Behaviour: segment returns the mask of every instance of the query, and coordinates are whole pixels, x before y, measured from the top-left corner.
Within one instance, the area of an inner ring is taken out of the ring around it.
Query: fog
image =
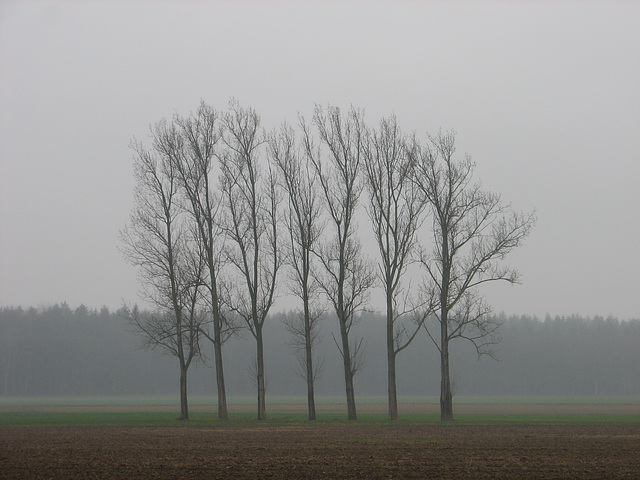
[[[82,396],[91,395],[143,395],[170,394],[178,397],[179,368],[177,358],[141,349],[142,337],[133,331],[117,313],[106,310],[94,311],[82,306],[73,309],[66,305],[57,305],[43,310],[0,309],[0,396],[42,395]],[[451,355],[453,388],[456,395],[533,396],[640,396],[640,351],[637,347],[640,336],[640,321],[623,322],[610,318],[558,318],[503,317],[502,339],[496,360],[484,357],[479,361],[471,344],[454,341]],[[267,319],[265,330],[265,363],[267,382],[267,397],[283,395],[305,397],[307,383],[295,374],[295,350],[288,345],[290,339],[277,315]],[[400,396],[439,396],[440,377],[438,352],[422,333],[397,359],[398,392]],[[367,315],[354,330],[354,338],[363,337],[366,351],[364,367],[356,374],[355,383],[356,397],[386,394],[385,322],[381,316]],[[250,367],[255,357],[255,341],[246,331],[244,336],[230,339],[225,345],[225,377],[228,395],[255,397],[255,386]],[[341,361],[331,333],[337,335],[337,320],[329,316],[322,321],[322,340],[317,350],[324,359],[324,368],[316,383],[316,395],[344,397],[344,382]],[[189,371],[189,394],[209,395],[215,404],[215,380],[212,365],[213,347],[204,343],[208,363],[192,366]]]
[[[453,127],[458,133],[458,153],[469,153],[477,164],[477,179],[519,210],[536,210],[539,221],[526,244],[508,259],[523,274],[521,287],[496,286],[484,290],[495,311],[516,315],[613,316],[623,319],[640,317],[640,214],[640,28],[640,3],[627,1],[599,2],[407,2],[147,2],[3,0],[0,4],[0,306],[44,307],[65,302],[118,309],[124,302],[138,302],[136,274],[118,252],[118,231],[126,224],[133,202],[132,137],[148,140],[149,125],[177,113],[187,115],[202,100],[224,110],[230,97],[256,109],[268,130],[285,119],[294,124],[299,113],[309,117],[315,104],[363,107],[369,124],[375,125],[381,116],[395,113],[403,129],[421,136]],[[294,307],[283,294],[274,311]],[[360,237],[370,237],[368,224],[360,223]]]

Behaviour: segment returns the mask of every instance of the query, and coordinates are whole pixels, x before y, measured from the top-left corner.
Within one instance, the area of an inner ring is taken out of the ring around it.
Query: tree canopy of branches
[[[207,293],[203,297],[209,319],[202,326],[202,334],[212,341],[214,349],[217,394],[218,416],[222,419],[228,418],[222,351],[222,345],[237,328],[224,314],[222,272],[224,264],[223,251],[224,238],[220,224],[221,197],[216,189],[213,173],[217,160],[216,155],[221,136],[220,114],[202,101],[197,111],[187,117],[175,115],[170,125],[163,123],[156,132],[157,145],[172,163],[179,184],[183,207],[190,215],[195,238],[202,250],[205,269],[202,280]]]
[[[312,275],[313,252],[322,232],[320,201],[315,183],[317,174],[306,160],[306,156],[298,143],[293,129],[284,123],[279,132],[274,131],[269,138],[269,153],[279,172],[280,184],[286,194],[288,208],[283,218],[289,235],[289,246],[286,257],[290,268],[290,289],[302,302],[302,311],[285,317],[284,322],[292,337],[292,342],[298,351],[302,376],[307,384],[308,420],[316,420],[314,380],[322,364],[314,358],[313,349],[318,340],[318,322],[323,312],[317,305],[318,285]]]
[[[504,264],[505,257],[527,237],[536,220],[534,214],[516,213],[495,194],[481,190],[473,181],[474,165],[468,156],[456,161],[454,132],[440,133],[424,144],[403,134],[394,116],[382,119],[377,129],[366,128],[363,111],[352,107],[345,115],[336,106],[316,107],[310,125],[299,119],[300,137],[287,123],[267,134],[261,131],[259,114],[232,99],[226,111],[218,111],[202,102],[194,113],[158,122],[151,130],[152,142],[149,149],[134,139],[136,191],[130,222],[121,232],[124,255],[138,269],[147,301],[156,309],[144,314],[136,308],[124,309],[131,322],[143,333],[149,346],[165,349],[180,360],[181,418],[187,418],[187,370],[193,359],[204,359],[199,340],[207,337],[214,345],[219,418],[228,418],[222,344],[240,328],[247,328],[257,343],[252,373],[258,389],[258,419],[266,419],[266,391],[263,329],[278,292],[281,266],[287,264],[289,290],[301,300],[301,308],[283,319],[300,359],[300,372],[307,382],[309,419],[315,419],[314,383],[323,361],[316,356],[320,319],[326,308],[334,310],[340,333],[332,334],[344,372],[348,419],[357,420],[354,377],[363,364],[363,337],[353,330],[367,304],[371,288],[379,281],[384,291],[389,419],[398,419],[396,357],[424,330],[440,353],[441,419],[453,419],[449,342],[459,337],[473,343],[478,355],[492,355],[499,324],[480,293],[480,285],[495,281],[518,282],[517,271]],[[367,211],[379,252],[378,270],[365,256],[357,233],[361,193],[368,189]],[[432,220],[433,249],[429,253],[417,240],[428,214]],[[423,284],[414,288],[407,279],[414,270],[423,272]]]
[[[398,410],[396,384],[396,356],[415,338],[425,319],[431,312],[429,308],[423,309],[411,304],[407,291],[401,283],[416,246],[416,233],[422,222],[422,215],[426,202],[423,192],[413,180],[414,158],[408,150],[407,141],[397,124],[395,116],[381,120],[379,130],[369,132],[364,153],[365,176],[369,194],[369,202],[367,210],[380,253],[378,275],[385,293],[387,327],[386,338],[388,372],[388,413],[391,420],[398,420]],[[415,319],[416,311],[419,319],[410,325],[402,320],[403,316]]]
[[[150,151],[134,140],[136,185],[135,194],[135,203],[128,225],[122,230],[123,252],[128,261],[139,269],[139,277],[145,288],[146,297],[156,308],[155,313],[143,314],[136,308],[127,309],[126,313],[130,321],[146,338],[148,347],[163,349],[178,358],[180,366],[180,387],[181,419],[188,420],[187,372],[192,360],[200,355],[199,330],[203,320],[197,309],[200,292],[200,278],[204,267],[201,251],[181,213],[178,200],[178,176],[173,163],[169,157],[163,153],[159,140],[165,127],[161,121],[154,130],[154,145]]]
[[[498,340],[496,333],[499,323],[490,314],[491,310],[477,289],[481,284],[495,281],[518,282],[518,272],[502,262],[509,252],[520,245],[529,233],[536,220],[533,213],[525,214],[514,212],[510,206],[502,203],[499,195],[481,190],[480,185],[472,183],[474,165],[468,155],[462,160],[455,160],[455,132],[440,132],[437,136],[429,138],[429,146],[412,148],[416,163],[415,181],[427,197],[433,218],[433,238],[435,247],[431,253],[423,252],[420,260],[426,274],[425,286],[428,296],[437,304],[434,329],[426,322],[426,331],[440,353],[441,365],[441,420],[453,420],[453,409],[449,359],[449,342],[459,337],[473,343],[479,355],[492,355],[492,347]]]
[[[258,420],[266,420],[263,338],[263,326],[275,298],[277,274],[281,264],[277,231],[278,220],[277,215],[278,195],[275,175],[270,164],[260,165],[267,159],[260,146],[265,142],[259,131],[260,119],[254,110],[242,108],[237,102],[231,101],[229,110],[222,118],[224,128],[222,138],[225,147],[220,156],[221,175],[220,180],[226,214],[224,226],[224,231],[230,241],[226,249],[226,260],[237,269],[243,288],[232,288],[229,297],[229,309],[242,318],[256,341],[256,378],[258,390]]]
[[[320,242],[317,256],[325,273],[316,275],[318,282],[334,309],[340,326],[341,343],[335,342],[343,359],[348,419],[357,420],[353,378],[360,365],[362,352],[362,340],[354,344],[350,344],[349,334],[357,314],[367,300],[367,294],[375,279],[373,269],[363,256],[360,242],[355,235],[356,229],[354,218],[363,186],[359,176],[365,141],[365,127],[362,112],[352,108],[344,118],[339,108],[329,106],[326,113],[317,105],[312,122],[317,126],[321,147],[315,145],[307,125],[302,121],[305,148],[308,158],[317,174],[324,202],[324,209],[327,213],[332,230],[332,238]],[[326,150],[326,158],[321,155]]]

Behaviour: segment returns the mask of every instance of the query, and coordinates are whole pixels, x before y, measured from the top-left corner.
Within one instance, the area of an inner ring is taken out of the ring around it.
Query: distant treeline
[[[98,311],[81,306],[74,310],[63,304],[40,309],[0,308],[0,395],[87,395],[178,394],[179,369],[175,358],[140,349],[142,337],[129,326],[119,313],[104,308]],[[640,396],[640,320],[620,321],[612,318],[548,317],[544,320],[528,317],[502,317],[501,341],[497,360],[484,357],[479,360],[472,345],[460,342],[453,346],[452,364],[454,392],[459,395],[505,395]],[[267,321],[265,328],[265,361],[268,395],[306,395],[306,382],[296,375],[296,352],[288,345],[290,338],[282,323],[283,314],[274,314]],[[425,335],[421,335],[398,359],[398,390],[400,395],[439,395],[439,354]],[[353,337],[363,337],[366,345],[366,364],[356,376],[357,395],[386,395],[385,319],[380,315],[368,314],[360,319]],[[255,347],[249,334],[230,339],[224,346],[227,392],[233,396],[253,396],[256,391],[251,368],[255,361]],[[319,353],[324,359],[324,368],[317,382],[317,395],[344,395],[341,360],[332,336],[336,334],[337,321],[328,315],[323,321]],[[211,366],[212,344],[204,344],[203,349],[210,357],[189,370],[189,393],[215,395],[214,370]]]

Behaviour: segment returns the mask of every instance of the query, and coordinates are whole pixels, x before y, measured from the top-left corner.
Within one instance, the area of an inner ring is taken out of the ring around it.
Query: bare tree
[[[237,102],[231,101],[229,110],[223,117],[224,132],[222,138],[226,147],[220,155],[221,183],[226,214],[225,232],[231,241],[226,250],[226,258],[237,270],[245,287],[230,289],[229,308],[243,319],[256,341],[257,380],[258,390],[258,420],[266,420],[263,339],[263,326],[275,298],[276,281],[281,262],[277,233],[277,207],[278,201],[276,179],[268,163],[266,174],[261,167],[260,147],[263,142],[259,134],[259,117],[254,110],[241,108]]]
[[[413,180],[414,158],[408,150],[407,142],[396,122],[396,117],[392,117],[381,120],[379,130],[369,131],[364,156],[365,176],[369,194],[368,212],[380,253],[378,275],[384,289],[386,306],[386,331],[388,387],[388,414],[390,420],[398,420],[396,380],[396,356],[410,344],[416,336],[430,310],[412,304],[408,297],[409,293],[402,282],[416,246],[416,232],[422,222],[422,212],[426,204],[423,192]],[[418,320],[413,322],[403,321],[410,318]]]
[[[125,308],[126,315],[131,323],[145,336],[147,346],[162,349],[177,357],[180,365],[180,380],[181,420],[188,420],[187,372],[192,360],[200,355],[199,334],[202,318],[199,314],[200,281],[204,266],[201,255],[181,215],[178,203],[178,184],[177,173],[170,159],[161,153],[156,141],[151,152],[138,142],[134,141],[136,190],[135,195],[135,205],[128,224],[121,232],[122,250],[127,260],[139,269],[139,276],[144,286],[144,296],[155,308],[155,313],[141,314],[137,308]],[[165,122],[159,122],[154,131],[155,140],[165,127]]]
[[[223,264],[223,255],[224,236],[220,225],[221,195],[214,189],[212,177],[217,147],[221,136],[219,115],[214,109],[202,102],[196,112],[187,117],[175,116],[171,125],[164,124],[157,132],[157,146],[172,161],[179,183],[181,192],[186,199],[184,207],[188,211],[193,222],[197,241],[201,243],[206,273],[203,278],[207,293],[206,298],[211,319],[202,326],[202,333],[213,343],[215,364],[219,418],[228,419],[222,350],[222,345],[235,330],[235,325],[225,316],[222,301],[221,275]]]
[[[481,190],[479,184],[471,184],[474,166],[469,156],[460,161],[454,160],[455,132],[440,133],[435,137],[430,137],[430,145],[423,148],[416,144],[412,151],[416,158],[416,182],[427,197],[433,216],[433,231],[435,247],[431,254],[422,253],[421,262],[426,272],[426,292],[437,304],[434,330],[426,323],[427,333],[440,352],[441,364],[441,420],[453,420],[452,390],[450,376],[449,342],[460,337],[473,343],[479,355],[493,355],[493,346],[499,339],[496,334],[499,324],[490,314],[491,310],[477,289],[483,283],[502,280],[513,284],[519,281],[517,271],[502,262],[510,251],[519,246],[530,231],[536,220],[533,213],[527,214],[518,213],[502,203],[499,195]]]
[[[359,176],[365,140],[365,129],[362,112],[352,108],[344,118],[337,107],[329,107],[326,114],[317,105],[312,122],[317,126],[321,144],[327,149],[327,160],[321,158],[321,148],[315,146],[307,125],[301,120],[306,153],[317,174],[329,221],[333,228],[333,238],[319,245],[317,257],[323,266],[324,274],[316,275],[319,284],[333,306],[339,323],[341,339],[340,343],[334,338],[343,360],[348,416],[349,420],[357,420],[353,378],[360,364],[362,352],[362,340],[350,346],[349,335],[358,313],[367,300],[368,291],[375,281],[375,275],[371,266],[363,257],[360,243],[355,234],[356,228],[354,218],[363,186]]]
[[[306,156],[297,143],[293,129],[284,123],[279,132],[272,132],[269,138],[269,155],[279,172],[279,179],[288,199],[288,209],[284,218],[289,236],[288,263],[291,267],[290,284],[291,291],[302,300],[302,314],[285,317],[285,326],[292,335],[293,344],[300,355],[303,375],[307,385],[308,409],[309,420],[316,420],[314,388],[314,380],[318,372],[314,367],[313,349],[318,340],[318,322],[323,312],[315,306],[319,292],[318,285],[311,274],[314,249],[322,232],[320,203],[315,184],[317,174],[306,160]]]

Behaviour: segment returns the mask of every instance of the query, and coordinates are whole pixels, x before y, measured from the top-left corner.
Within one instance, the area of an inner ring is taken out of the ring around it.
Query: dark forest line
[[[0,308],[0,396],[38,395],[102,395],[179,394],[179,370],[176,358],[140,348],[144,339],[116,312],[89,309],[83,306],[73,309],[64,304],[39,309]],[[486,357],[478,358],[473,345],[461,341],[453,344],[453,392],[459,395],[640,396],[640,321],[598,317],[584,318],[578,316],[538,319],[531,316],[501,316],[500,342],[496,360]],[[284,313],[275,313],[265,323],[265,364],[268,395],[287,395],[304,396],[305,380],[296,375],[296,354],[282,320]],[[439,395],[439,353],[426,335],[422,334],[398,358],[398,390],[400,395]],[[385,319],[382,315],[368,313],[362,316],[354,331],[354,338],[364,338],[366,362],[355,378],[358,395],[385,395],[386,389]],[[253,396],[256,391],[251,369],[255,359],[255,346],[246,332],[229,340],[224,346],[227,392],[233,396]],[[337,335],[337,321],[328,315],[321,323],[321,341],[317,350],[325,362],[316,389],[318,395],[344,395],[340,356],[331,335]],[[215,396],[212,344],[203,343],[205,358],[189,370],[189,393]]]

